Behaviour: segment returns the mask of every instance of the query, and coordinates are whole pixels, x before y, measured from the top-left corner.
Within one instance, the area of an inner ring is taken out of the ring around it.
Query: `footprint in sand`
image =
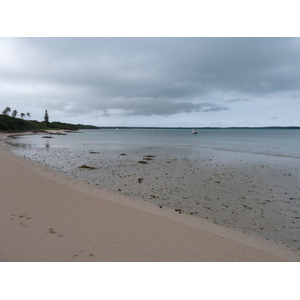
[[[54,234],[58,232],[53,229],[55,228],[49,228],[49,232],[50,234]]]
[[[55,234],[58,232],[53,228],[49,228],[49,231],[47,231],[51,234]],[[57,237],[62,237],[63,235],[62,234],[58,234]]]
[[[29,216],[26,215],[29,213],[25,212],[27,213],[19,214],[11,214],[10,219],[11,220],[20,219],[25,220],[29,220],[33,218]],[[19,222],[19,224],[25,227],[29,227],[27,228],[31,227],[27,224],[23,222]]]
[[[91,253],[87,256],[92,257],[94,257],[94,255],[95,254]],[[79,250],[79,253],[83,253],[86,251],[84,250]],[[79,254],[74,254],[73,257],[76,258],[74,257],[79,257]]]
[[[29,213],[25,212],[27,213],[19,214],[11,214],[10,219],[11,220],[16,219],[14,218],[22,219],[26,219],[28,220],[33,218],[29,216],[26,215]]]

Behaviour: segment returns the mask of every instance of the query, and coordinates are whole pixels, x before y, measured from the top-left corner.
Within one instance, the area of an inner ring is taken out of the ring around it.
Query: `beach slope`
[[[58,261],[62,262],[77,261],[115,261],[260,261],[299,261],[299,253],[271,242],[236,231],[212,224],[197,218],[178,213],[166,208],[160,208],[156,205],[139,201],[120,195],[101,190],[66,177],[43,166],[10,154],[4,145],[0,145],[0,187],[1,191],[0,200],[0,261],[5,262],[37,261],[41,262]]]

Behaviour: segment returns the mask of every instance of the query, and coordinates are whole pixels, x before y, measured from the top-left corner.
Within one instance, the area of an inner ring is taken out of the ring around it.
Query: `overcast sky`
[[[187,126],[195,127],[208,126],[300,126],[300,38],[295,38],[0,38],[0,106],[1,113],[7,105],[21,113],[31,112],[31,119],[43,120],[45,110],[48,110],[50,121],[91,124],[98,126]]]

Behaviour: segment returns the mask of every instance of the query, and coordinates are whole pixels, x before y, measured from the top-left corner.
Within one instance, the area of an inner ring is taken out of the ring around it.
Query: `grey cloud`
[[[183,113],[184,112],[189,113],[195,111],[199,111],[200,109],[200,105],[198,104],[194,104],[190,102],[172,102],[167,100],[168,101],[152,101],[142,106],[139,102],[134,108],[130,109],[126,108],[125,113],[127,115],[143,115],[147,116],[156,115],[161,115],[165,116]]]
[[[37,109],[45,109],[45,106],[56,111],[63,111],[67,115],[75,115],[110,116],[115,113],[124,116],[162,116],[198,112],[213,112],[229,110],[233,111],[236,104],[243,102],[249,102],[264,98],[298,97],[300,82],[300,62],[299,39],[289,38],[22,38],[18,39],[0,39],[0,50],[2,54],[0,58],[0,95],[9,101],[15,97]]]
[[[118,110],[121,114],[130,116],[135,115],[142,115],[146,116],[157,115],[164,115],[162,116],[177,114],[184,112],[188,112],[199,111],[201,108],[201,104],[195,104],[191,102],[186,101],[182,102],[178,101],[174,101],[167,99],[160,98],[142,97],[144,98],[139,97],[131,98],[118,97],[104,103],[102,101],[95,105],[94,110],[99,110],[104,111],[108,109],[113,110]]]
[[[283,89],[290,89],[298,87],[300,79],[299,73],[300,59],[298,48],[294,46],[294,40],[285,38],[154,38],[43,38],[17,39],[20,44],[20,48],[24,49],[23,64],[16,68],[15,72],[6,73],[10,78],[21,79],[34,83],[47,82],[67,86],[77,85],[86,87],[106,97],[113,98],[118,96],[129,97],[170,97],[179,99],[209,94],[217,88],[225,92],[232,90],[239,92],[263,93]]]
[[[183,113],[200,112],[216,111],[228,109],[228,108],[219,106],[215,104],[211,103],[194,103],[187,101],[176,101],[168,99],[158,98],[127,98],[119,97],[114,99],[113,99],[104,104],[103,103],[95,104],[94,110],[99,110],[103,112],[100,116],[111,116],[108,112],[110,110],[117,110],[120,114],[125,115],[132,116],[136,115],[145,116],[153,116],[151,115],[165,116]]]
[[[202,110],[205,112],[215,112],[224,110],[228,110],[230,109],[226,107],[216,106],[217,107],[214,107],[207,109]]]
[[[234,99],[228,99],[225,101],[229,103],[242,102],[248,102],[253,101],[247,98],[236,98]]]

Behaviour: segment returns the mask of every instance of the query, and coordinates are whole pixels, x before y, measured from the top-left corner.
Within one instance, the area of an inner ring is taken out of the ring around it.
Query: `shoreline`
[[[203,148],[199,151],[167,146],[150,147],[138,145],[131,147],[112,147],[103,145],[99,146],[87,143],[77,149],[73,147],[65,147],[64,143],[72,143],[74,139],[70,136],[56,138],[53,143],[48,140],[41,142],[40,138],[36,137],[31,140],[39,147],[26,147],[26,142],[20,147],[13,146],[11,150],[14,154],[40,163],[65,175],[84,182],[103,190],[108,190],[143,201],[151,202],[161,207],[168,207],[179,212],[195,216],[223,226],[261,237],[289,247],[300,251],[300,241],[299,237],[300,223],[299,215],[300,211],[299,192],[300,172],[300,160],[290,157],[268,156],[261,154],[242,153]]]
[[[156,205],[102,189],[93,186],[76,180],[54,171],[42,165],[14,155],[8,152],[4,145],[0,145],[1,179],[1,208],[1,227],[6,229],[0,236],[1,251],[0,249],[0,261],[300,261],[299,252],[273,242],[232,229],[220,226],[205,220],[184,214],[179,214],[166,207],[160,208]]]

